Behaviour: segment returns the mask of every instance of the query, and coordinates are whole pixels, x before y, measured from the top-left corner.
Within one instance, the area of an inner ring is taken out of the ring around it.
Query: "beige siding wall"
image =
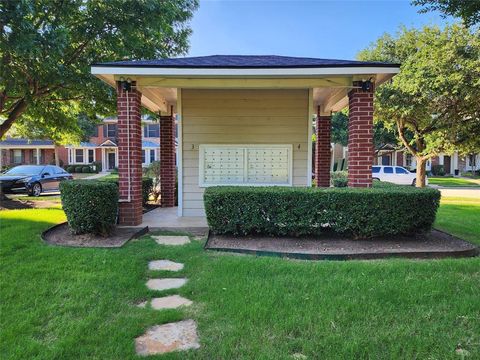
[[[204,144],[293,144],[293,186],[307,186],[308,128],[308,90],[216,90],[182,89],[182,96],[183,172],[183,216],[204,216],[203,199],[203,188],[198,187],[199,179],[199,145]]]

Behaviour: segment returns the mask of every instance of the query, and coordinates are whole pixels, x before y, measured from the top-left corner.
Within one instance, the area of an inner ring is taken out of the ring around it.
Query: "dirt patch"
[[[118,227],[115,228],[112,234],[106,237],[90,234],[86,234],[76,235],[71,233],[68,223],[63,223],[50,228],[41,235],[45,242],[51,245],[74,247],[88,247],[111,248],[120,247],[133,238],[141,236],[148,232],[148,227],[142,228]]]
[[[326,236],[315,238],[282,238],[260,237],[241,237],[210,235],[205,248],[209,250],[225,251],[267,256],[276,256],[292,258],[319,260],[323,259],[330,260],[367,259],[394,257],[423,258],[458,257],[474,256],[478,255],[478,249],[475,245],[438,230],[432,230],[431,232],[409,236],[400,236],[367,240],[353,240],[345,237],[333,236]]]

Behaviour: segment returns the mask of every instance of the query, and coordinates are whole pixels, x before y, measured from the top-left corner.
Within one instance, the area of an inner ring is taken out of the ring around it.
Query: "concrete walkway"
[[[471,198],[480,199],[480,189],[478,188],[438,188],[438,189],[441,193],[443,197],[458,197]]]
[[[170,231],[182,231],[191,233],[195,235],[204,235],[208,230],[207,222],[205,217],[177,217],[177,207],[172,208],[158,208],[148,212],[143,215],[143,223],[138,227],[143,227],[148,226],[151,231],[159,230]]]
[[[91,180],[101,178],[106,176],[110,174],[109,172],[102,172],[97,174],[96,174],[82,178],[85,180]]]

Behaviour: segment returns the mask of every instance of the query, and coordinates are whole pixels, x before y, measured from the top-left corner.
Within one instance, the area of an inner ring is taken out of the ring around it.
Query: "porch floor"
[[[177,214],[177,207],[173,207],[169,208],[158,208],[143,214],[143,222],[137,227],[143,227],[148,226],[151,231],[161,230],[168,231],[182,231],[191,233],[195,235],[205,235],[208,231],[208,225],[205,217],[179,217]]]

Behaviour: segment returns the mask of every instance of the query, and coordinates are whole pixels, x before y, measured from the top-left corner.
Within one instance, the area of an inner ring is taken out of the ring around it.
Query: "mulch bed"
[[[353,240],[345,237],[335,236],[324,236],[316,238],[295,238],[249,237],[220,236],[211,234],[204,249],[211,250],[250,254],[260,256],[274,256],[310,260],[337,260],[360,259],[374,259],[394,257],[417,258],[471,257],[479,254],[478,248],[474,245],[444,232],[433,230],[428,233],[409,236],[401,236],[363,240]]]
[[[42,233],[42,239],[48,244],[57,246],[78,247],[118,248],[122,246],[130,240],[142,236],[148,232],[148,227],[142,228],[120,227],[116,227],[111,235],[106,237],[90,234],[75,235],[71,233],[68,223],[64,222],[49,229]]]

